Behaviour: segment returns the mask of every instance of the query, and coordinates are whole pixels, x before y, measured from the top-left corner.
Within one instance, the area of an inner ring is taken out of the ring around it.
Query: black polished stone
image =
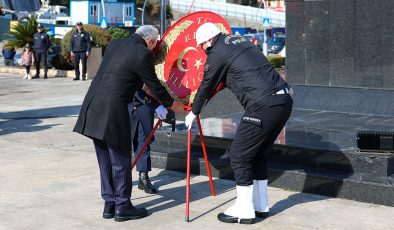
[[[394,107],[390,105],[394,104],[394,91],[382,89],[362,88],[334,87],[322,86],[293,85],[294,91],[294,108],[319,110],[326,111],[331,111],[349,113],[370,114],[375,115],[392,116],[394,113]]]
[[[272,186],[305,192],[349,199],[386,205],[394,206],[394,200],[387,197],[394,194],[393,162],[394,158],[393,154],[385,153],[338,152],[294,147],[287,145],[275,145],[274,149],[270,152],[268,165],[269,169],[269,181]],[[187,137],[183,134],[174,133],[170,135],[159,131],[156,135],[156,140],[152,147],[152,166],[165,169],[186,172],[186,149]],[[213,177],[233,180],[233,176],[228,155],[228,149],[231,143],[231,139],[210,137],[205,137],[211,172]],[[195,174],[208,175],[203,154],[201,148],[199,136],[193,136],[191,159],[191,173]]]
[[[392,0],[383,0],[378,3],[381,7],[380,8],[379,14],[381,17],[381,22],[382,24],[380,36],[378,41],[379,41],[381,45],[379,48],[380,58],[381,72],[382,70],[383,86],[386,88],[393,88],[394,83],[394,79],[393,75],[394,71],[394,38],[393,34],[394,28],[394,19],[393,14],[394,8],[394,4]],[[390,3],[392,7],[388,7]]]
[[[329,53],[328,46],[329,42],[328,29],[329,22],[328,5],[328,1],[306,1],[304,4],[305,12],[309,13],[304,17],[305,43],[304,42],[305,48],[305,84],[310,85],[329,85],[329,77],[328,79],[329,70],[328,66],[329,60]],[[292,39],[287,37],[286,40],[290,40]]]
[[[286,22],[287,28],[292,28],[286,30],[286,38],[290,37],[293,39],[286,39],[286,52],[290,52],[291,56],[287,54],[286,61],[286,77],[290,83],[305,84],[305,60],[304,49],[305,45],[304,20],[304,3],[303,1],[292,1],[290,5],[289,0],[286,4],[287,11],[286,14]]]
[[[286,4],[286,78],[292,83],[310,85],[360,87],[394,89],[394,80],[391,74],[394,70],[394,55],[392,51],[394,47],[394,5],[392,0],[381,0],[377,1],[363,0],[344,0],[294,1],[288,0]]]
[[[357,0],[355,3],[355,16],[356,20],[354,25],[356,29],[355,32],[356,36],[354,41],[356,49],[356,68],[355,73],[357,77],[354,86],[367,87],[383,87],[381,66],[379,61],[380,57],[379,48],[380,43],[379,39],[381,30],[380,29],[382,25],[382,19],[380,13],[379,1],[371,5],[369,0]]]
[[[328,62],[329,66],[329,85],[344,86],[351,86],[355,81],[355,48],[354,39],[356,35],[354,31],[354,27],[349,25],[354,23],[355,18],[354,11],[354,1],[343,1],[331,0],[329,3],[329,35],[328,37],[329,41],[328,46],[329,54],[329,58]]]

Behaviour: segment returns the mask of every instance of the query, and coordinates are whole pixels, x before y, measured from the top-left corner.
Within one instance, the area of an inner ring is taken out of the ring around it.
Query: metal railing
[[[226,16],[240,19],[245,20],[253,21],[257,23],[262,23],[263,18],[266,17],[270,18],[271,26],[276,27],[285,27],[285,13],[276,11],[269,9],[266,10],[259,8],[235,4],[216,2],[212,2],[208,0],[195,0],[193,4],[193,0],[170,0],[170,5],[172,9],[177,10],[183,12],[188,12],[190,8],[190,12],[201,11],[211,11],[216,13],[222,16]]]

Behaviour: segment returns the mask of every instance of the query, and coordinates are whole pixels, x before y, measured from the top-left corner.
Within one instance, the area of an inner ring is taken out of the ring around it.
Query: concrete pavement
[[[207,176],[193,176],[191,188],[190,223],[184,221],[185,205],[185,174],[155,169],[150,173],[153,183],[159,187],[159,193],[155,195],[146,194],[136,188],[137,173],[133,172],[134,185],[132,195],[132,201],[135,205],[148,208],[150,214],[147,218],[119,223],[101,218],[103,202],[100,197],[99,178],[98,168],[92,142],[87,138],[72,132],[81,103],[91,81],[73,81],[68,78],[53,78],[45,80],[22,80],[19,75],[0,73],[0,229],[184,229],[340,229],[394,229],[394,208],[390,207],[302,193],[297,193],[275,188],[269,188],[270,217],[253,225],[225,224],[217,221],[216,215],[230,206],[236,195],[233,181],[215,179],[217,197],[211,197]]]

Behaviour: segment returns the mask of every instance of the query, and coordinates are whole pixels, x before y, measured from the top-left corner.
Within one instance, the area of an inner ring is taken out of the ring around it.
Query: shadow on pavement
[[[157,198],[141,204],[136,206],[141,206],[147,208],[150,213],[158,212],[177,206],[181,205],[186,203],[186,182],[184,178],[178,176],[171,176],[171,174],[165,171],[161,171],[158,175],[151,177],[154,186],[158,188]],[[208,178],[207,177],[207,181],[201,182],[191,182],[190,189],[190,207],[194,206],[192,202],[209,197],[214,198],[212,195]],[[214,182],[218,180],[212,180],[215,185],[216,196],[229,191],[234,190],[234,186],[230,183],[222,184],[218,185],[218,184]],[[213,211],[231,201],[236,198],[235,197],[201,214],[196,217],[194,217],[197,213],[193,213],[190,208],[190,217],[192,217],[189,221],[193,221]],[[172,184],[178,181],[184,181],[185,183],[181,186],[173,187],[164,189],[159,187],[161,187],[166,184]],[[132,201],[141,198],[133,198],[132,196]],[[193,174],[190,179],[193,180]],[[135,185],[133,189],[137,189]],[[136,185],[138,181],[133,184]],[[184,214],[183,211],[180,215]],[[186,205],[183,207],[186,208]]]
[[[80,105],[76,105],[72,106],[67,106],[47,108],[36,109],[19,111],[11,112],[0,112],[0,119],[4,119],[0,123],[0,135],[4,135],[9,134],[20,132],[33,132],[45,130],[58,125],[56,124],[36,126],[42,123],[44,119],[63,117],[74,116],[78,114],[80,109]]]

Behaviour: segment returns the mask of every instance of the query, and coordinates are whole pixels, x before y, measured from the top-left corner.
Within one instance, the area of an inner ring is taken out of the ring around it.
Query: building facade
[[[72,23],[74,24],[79,21],[85,24],[94,24],[101,25],[104,19],[106,25],[131,26],[134,24],[135,7],[134,0],[70,0],[70,15]]]

